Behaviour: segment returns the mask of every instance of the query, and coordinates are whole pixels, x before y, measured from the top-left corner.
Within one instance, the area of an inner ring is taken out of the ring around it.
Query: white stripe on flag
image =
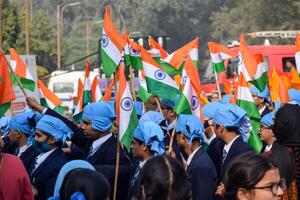
[[[127,129],[129,125],[131,113],[132,113],[134,104],[133,101],[130,91],[129,87],[128,82],[126,82],[126,86],[123,94],[122,95],[121,101],[119,107],[120,105],[120,123],[119,127],[120,139],[121,140]]]
[[[237,100],[242,100],[250,102],[255,103],[253,99],[252,95],[249,88],[248,87],[238,86],[238,95],[237,99],[238,98]]]
[[[113,43],[110,39],[108,35],[107,36],[104,29],[103,30],[103,35],[106,35],[107,38],[107,43],[105,47],[104,48],[101,44],[101,47],[111,59],[116,65],[118,65],[121,59],[122,55],[122,54],[119,50]]]

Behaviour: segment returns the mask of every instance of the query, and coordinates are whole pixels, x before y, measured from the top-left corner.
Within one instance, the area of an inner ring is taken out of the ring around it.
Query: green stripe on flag
[[[154,95],[156,95],[160,97],[167,98],[165,99],[173,100],[178,92],[179,91],[175,88],[171,86],[165,84],[161,82],[160,82],[148,77],[146,77],[146,80],[148,92]]]
[[[130,62],[133,69],[139,70],[143,69],[142,61],[141,57],[130,56]]]
[[[103,49],[102,47],[101,50],[101,58],[102,60],[104,73],[109,77],[116,71],[117,67],[118,64],[114,63],[114,62],[107,54]]]
[[[137,92],[139,97],[141,98],[144,103],[146,103],[147,102],[151,95],[151,94],[146,91],[145,88],[144,88],[141,86],[139,86],[138,92]]]
[[[178,74],[182,75],[180,74],[182,74],[183,66],[183,64],[178,70],[173,67],[169,64],[165,62],[161,62],[159,63],[158,63],[164,71],[168,74],[173,77],[174,76]]]
[[[258,120],[252,119],[250,117],[250,123],[252,127],[252,129],[250,133],[250,135],[248,139],[248,143],[252,148],[255,152],[259,154],[261,152],[263,145],[261,140],[258,134],[260,123]]]
[[[12,71],[10,74],[11,80],[14,85],[18,85],[17,80],[14,78],[18,78],[22,85],[22,87],[31,91],[34,91],[35,89],[35,82],[32,80],[21,77],[17,75],[13,75]]]
[[[92,101],[92,95],[90,90],[85,90],[83,93],[83,105],[82,103],[83,107],[89,103],[93,102]]]
[[[10,102],[0,105],[0,117],[4,116],[4,115],[10,107],[11,106],[11,102]]]
[[[213,68],[213,72],[219,73],[225,71],[224,61],[217,63],[212,63]]]
[[[251,81],[249,82],[251,83],[256,87],[257,87],[260,92],[265,91],[263,90],[267,87],[268,81],[268,79],[267,72],[264,72],[259,78]]]
[[[74,123],[78,123],[77,124],[81,122],[82,118],[82,112],[79,113],[75,115],[73,115],[73,120],[76,122]]]
[[[180,89],[180,94],[179,98],[176,103],[173,110],[178,114],[178,115],[182,113],[187,114],[192,114],[189,102],[188,100],[181,90]]]
[[[40,98],[40,102],[43,107],[47,107],[48,108],[49,107],[45,98]]]
[[[131,144],[134,132],[135,129],[138,124],[138,120],[135,109],[134,108],[131,114],[129,123],[127,128],[122,138],[121,137],[121,142],[127,149],[129,152]]]
[[[63,115],[65,110],[64,107],[63,107],[59,105],[60,106],[56,106],[54,109],[55,111],[62,115]]]
[[[247,116],[251,117],[251,118],[260,120],[260,118],[261,118],[256,105],[255,104],[255,103],[243,100],[237,99],[237,105],[242,108],[247,112]]]

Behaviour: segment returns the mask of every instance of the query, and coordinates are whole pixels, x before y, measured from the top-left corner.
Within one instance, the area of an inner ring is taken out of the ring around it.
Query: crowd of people
[[[291,91],[292,102],[280,105],[273,105],[268,99],[267,91],[261,92],[254,87],[250,89],[261,116],[259,135],[264,145],[260,153],[255,153],[248,143],[251,127],[246,111],[234,104],[230,103],[226,96],[221,100],[215,96],[212,102],[202,106],[203,121],[195,115],[183,114],[177,115],[173,109],[176,101],[152,96],[144,106],[143,112],[139,112],[139,123],[133,134],[131,148],[127,149],[120,144],[119,159],[119,167],[116,168],[118,138],[117,137],[118,130],[115,123],[116,115],[114,101],[90,103],[83,108],[81,124],[76,124],[71,120],[51,109],[43,107],[33,97],[27,97],[26,101],[30,110],[10,118],[4,116],[0,120],[1,135],[0,144],[0,199],[15,200],[28,200],[32,199],[41,200],[98,200],[112,199],[116,188],[116,199],[125,200],[143,199],[148,200],[216,200],[220,199],[233,200],[258,200],[299,199],[300,179],[300,92],[296,90]],[[118,181],[115,186],[115,179],[116,169],[118,169]]]

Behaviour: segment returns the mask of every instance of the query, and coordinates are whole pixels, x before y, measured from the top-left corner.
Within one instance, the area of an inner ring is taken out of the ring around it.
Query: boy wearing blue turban
[[[139,164],[134,171],[134,175],[132,177],[130,182],[129,193],[129,199],[141,199],[141,193],[139,185],[140,179],[140,172],[142,168],[148,159],[156,155],[160,155],[165,153],[165,148],[163,140],[164,136],[162,129],[158,125],[152,121],[147,121],[149,122],[140,123],[137,127],[134,134],[132,143],[131,147],[132,151],[134,157],[140,160]]]
[[[258,108],[259,113],[261,116],[262,117],[267,114],[271,112],[273,110],[270,110],[268,106],[270,94],[269,95],[269,91],[267,87],[261,92],[254,86],[253,85],[250,89],[251,93],[252,93],[253,99],[255,103]]]
[[[204,140],[204,128],[202,123],[198,117],[193,115],[188,115],[181,114],[179,117],[178,123],[176,128],[178,145],[186,152],[188,156],[186,170],[189,176],[192,187],[192,193],[193,199],[213,199],[215,192],[217,184],[217,173],[214,165],[212,161],[201,145]]]
[[[66,139],[71,137],[72,131],[68,128],[64,122],[57,118],[49,115],[44,115],[37,124],[35,132],[35,137],[33,141],[33,145],[40,153],[36,158],[34,163],[31,168],[30,173],[30,177],[35,193],[35,199],[41,200],[49,197],[53,195],[54,186],[58,173],[62,167],[67,161],[63,152],[61,146],[66,140]]]
[[[225,143],[223,150],[221,162],[220,176],[219,180],[222,180],[228,166],[231,161],[236,157],[244,152],[251,150],[249,146],[243,139],[240,135],[239,127],[241,127],[244,122],[244,118],[246,115],[245,111],[239,107],[233,104],[224,104],[224,106],[217,109],[213,117],[214,129],[217,136],[222,139]]]
[[[32,163],[36,157],[39,153],[31,144],[30,139],[31,141],[35,134],[35,128],[36,124],[40,119],[42,117],[39,113],[35,113],[31,111],[20,114],[10,119],[9,125],[9,129],[8,140],[6,140],[6,144],[4,145],[12,145],[16,147],[14,154],[20,158],[22,160],[27,172],[29,172],[30,167]]]

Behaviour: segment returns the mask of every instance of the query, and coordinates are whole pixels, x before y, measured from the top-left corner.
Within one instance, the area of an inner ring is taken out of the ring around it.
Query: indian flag
[[[149,98],[152,95],[148,92],[147,87],[146,81],[145,78],[144,73],[141,69],[138,73],[139,87],[138,91],[138,95],[142,100],[143,102],[147,102]]]
[[[188,43],[168,56],[164,59],[162,59],[164,62],[169,63],[169,64],[177,69],[179,69],[182,65],[188,55],[191,57],[196,67],[199,65],[197,65],[198,61],[198,46],[199,42],[198,41],[198,37],[192,41]]]
[[[168,53],[160,46],[158,42],[156,42],[150,35],[149,38],[149,42],[150,50],[148,51],[154,59],[166,59],[164,58],[168,57]]]
[[[228,49],[222,45],[212,42],[208,42],[208,45],[211,58],[212,62],[213,70],[218,73],[225,71],[225,69],[224,60],[229,59],[235,57],[234,53],[233,53]]]
[[[163,71],[160,67],[145,49],[141,48],[142,58],[143,67],[146,81],[147,85],[147,89],[149,93],[171,100],[175,98],[175,97],[178,92],[178,87],[176,83],[167,73]]]
[[[141,49],[140,45],[136,43],[133,40],[132,42],[128,36],[126,38],[125,52],[125,56],[126,66],[129,66],[127,65],[131,64],[132,68],[135,69],[141,70],[143,68],[142,65],[140,49]],[[129,64],[128,63],[129,61]]]
[[[10,75],[8,64],[6,60],[5,56],[1,50],[0,53],[0,117],[4,116],[4,115],[11,106],[11,102],[16,99],[15,93],[13,88],[11,80]]]
[[[260,123],[260,115],[258,111],[258,109],[254,101],[251,93],[243,74],[240,74],[237,87],[235,93],[236,104],[247,112],[247,116],[249,117],[251,126],[252,126],[249,138],[248,139],[248,143],[256,153],[260,153],[260,152],[262,148],[262,142],[259,137],[258,134]]]
[[[95,76],[92,82],[91,90],[92,96],[92,102],[97,102],[101,100],[102,98],[102,93],[99,85],[99,81],[98,76]]]
[[[90,71],[90,65],[89,61],[86,61],[85,77],[84,82],[84,87],[82,100],[83,102],[83,107],[88,104],[92,102],[92,95],[91,88]]]
[[[298,34],[296,35],[295,50],[295,60],[298,74],[300,74],[300,34]]]
[[[75,111],[73,115],[73,119],[76,123],[80,123],[81,119],[82,119],[83,103],[83,91],[78,98],[77,96],[78,100],[78,103],[77,103]]]
[[[106,91],[102,99],[102,101],[111,101],[112,99],[112,95],[114,88],[114,80],[112,80],[108,86]]]
[[[198,116],[200,119],[200,103],[199,99],[200,89],[200,80],[198,76],[198,72],[194,66],[192,59],[188,57],[185,63],[182,75],[182,81],[181,85],[183,89],[180,93],[180,96],[175,105],[174,110],[177,114],[185,113],[186,114],[192,114]]]
[[[101,57],[103,64],[103,69],[105,74],[110,77],[116,70],[122,58],[122,54],[125,43],[124,39],[122,37],[115,27],[110,16],[110,10],[108,6],[105,9],[104,22],[103,27],[103,31],[101,43]]]
[[[249,82],[251,83],[257,87],[261,92],[267,87],[268,81],[268,65],[267,67],[263,59],[263,55],[261,54],[255,54],[254,56],[256,63],[257,69],[252,81]]]
[[[62,102],[52,91],[47,88],[41,80],[37,80],[37,85],[40,98],[41,105],[48,108],[52,109],[63,115],[64,113],[64,108],[61,106]]]
[[[134,131],[138,123],[138,119],[136,113],[132,96],[130,90],[128,82],[126,80],[124,72],[124,66],[125,65],[121,64],[118,70],[119,76],[119,89],[116,100],[116,104],[117,123],[119,127],[119,137],[121,144],[123,144],[129,151],[132,140]]]
[[[268,69],[267,68],[263,62],[263,58],[262,55],[257,54],[256,56],[252,55],[244,38],[243,34],[241,34],[240,38],[239,55],[239,59],[238,68],[239,74],[242,73],[244,77],[247,82],[250,82],[257,87],[260,91],[264,90],[268,82],[267,73]]]
[[[25,88],[31,91],[34,91],[35,89],[35,82],[28,68],[21,58],[18,54],[16,50],[13,48],[11,48],[10,51],[10,64],[16,76],[20,81],[21,83],[21,87]],[[11,75],[13,84],[17,84],[16,79],[15,81],[15,76]]]

